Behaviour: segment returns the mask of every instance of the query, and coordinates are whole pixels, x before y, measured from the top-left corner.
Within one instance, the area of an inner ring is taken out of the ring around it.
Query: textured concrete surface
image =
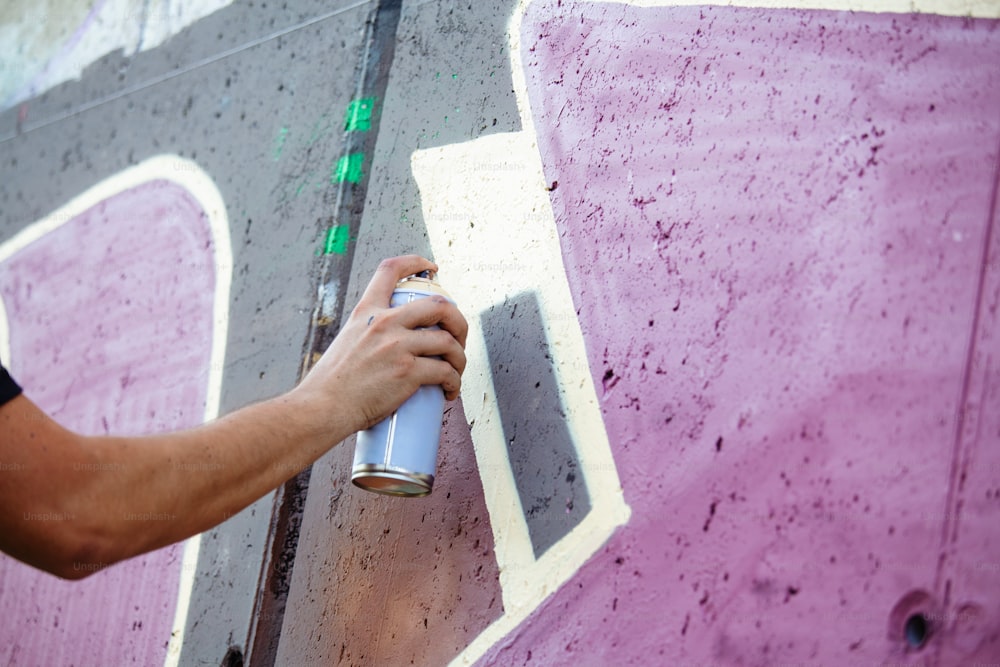
[[[996,23],[953,19],[712,8],[645,9],[584,5],[569,13],[554,2],[532,4],[522,28],[522,47],[547,181],[559,183],[552,196],[577,309],[633,520],[513,637],[489,653],[485,664],[648,664],[653,661],[705,664],[878,664],[891,660],[963,665],[1000,656],[996,534],[995,470],[996,430],[968,427],[989,404],[999,379],[987,360],[997,353],[992,337],[970,348],[970,339],[996,327],[996,251],[983,255],[994,229],[1000,68],[975,64],[1000,62]],[[908,650],[895,606],[917,590],[930,594],[920,610],[930,619],[936,638],[918,657]],[[966,468],[979,474],[976,487],[965,486]]]
[[[223,269],[233,274],[220,409],[223,413],[289,388],[297,378],[316,289],[315,271],[329,226],[335,188],[330,175],[339,158],[344,113],[352,97],[366,8],[344,3],[299,4],[295,12],[244,3],[222,10],[182,32],[161,47],[126,60],[113,53],[90,67],[81,82],[62,85],[27,104],[25,115],[14,109],[0,116],[0,135],[4,135],[0,202],[3,236],[11,236],[78,194],[153,155],[172,154],[193,160],[210,176],[226,204],[232,240],[232,262]],[[270,521],[272,499],[265,498],[202,538],[187,618],[181,664],[218,664],[231,646],[245,647]],[[45,647],[48,634],[20,635],[24,664],[35,664],[28,647]],[[32,396],[36,380],[28,373],[17,377]],[[174,608],[151,611],[145,626],[159,613],[172,623]],[[48,610],[62,603],[40,600]],[[69,301],[59,304],[69,310],[79,306]],[[162,650],[170,632],[157,642]]]
[[[296,549],[278,562],[268,560],[278,521],[270,496],[199,539],[64,586],[0,559],[0,594],[7,662],[218,664],[246,652],[249,629],[274,630],[276,664],[407,665],[955,665],[1000,663],[1000,377],[997,370],[1000,243],[996,222],[1000,156],[1000,4],[976,1],[760,2],[770,7],[670,6],[673,2],[414,2],[403,2],[391,63],[364,49],[374,3],[235,3],[187,26],[154,49],[114,51],[84,68],[81,81],[57,86],[0,114],[0,249],[0,322],[0,352],[32,395],[78,428],[148,430],[181,426],[288,388],[316,339],[315,322],[354,304],[382,256],[414,251],[433,257],[471,325],[462,399],[448,406],[435,492],[419,501],[378,497],[349,485],[353,438],[323,457],[312,469]],[[366,67],[390,68],[369,147],[347,109],[366,85]],[[181,252],[190,269],[172,271],[178,250],[204,237],[206,208],[216,252],[223,219],[232,258]],[[101,362],[75,368],[47,340],[72,325],[72,344]],[[277,569],[292,567],[284,614],[261,604]],[[222,318],[208,302],[213,267],[233,282]],[[164,321],[177,346],[143,357],[141,344]],[[83,383],[109,387],[84,404],[61,400]],[[918,648],[905,638],[916,617],[925,621],[930,637]],[[161,374],[186,392],[166,397],[148,383]],[[129,316],[157,296],[163,321]],[[104,209],[62,207],[83,192]],[[97,628],[79,609],[113,609]],[[66,30],[36,53],[60,54]]]
[[[433,495],[417,500],[383,498],[351,486],[349,479],[354,444],[352,438],[315,464],[301,535],[278,658],[278,664],[399,664],[446,664],[503,612],[490,520],[475,462],[468,424],[459,405],[452,405],[444,432]],[[441,145],[518,127],[513,98],[507,93],[509,64],[493,35],[502,35],[508,11],[492,3],[478,3],[472,7],[430,3],[417,6],[404,3],[378,143],[372,161],[372,175],[348,293],[349,307],[356,301],[381,257],[414,251],[433,257],[421,213],[420,196],[409,167],[409,156],[416,147]],[[441,280],[448,291],[461,277],[461,267],[442,266]],[[487,102],[507,98],[504,107]],[[473,76],[471,83],[455,76]]]

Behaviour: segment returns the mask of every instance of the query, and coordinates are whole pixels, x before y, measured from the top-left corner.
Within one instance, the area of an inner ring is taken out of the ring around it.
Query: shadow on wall
[[[580,468],[577,452],[569,432],[556,379],[537,294],[533,292],[522,292],[482,313],[480,319],[486,342],[508,456],[536,558],[564,537],[583,520],[592,505]]]

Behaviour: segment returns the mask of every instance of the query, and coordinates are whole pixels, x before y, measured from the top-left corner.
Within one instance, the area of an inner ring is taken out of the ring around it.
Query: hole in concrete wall
[[[926,642],[930,633],[930,624],[923,613],[917,613],[910,616],[906,621],[904,628],[904,634],[907,644],[914,649],[920,649]]]
[[[889,623],[889,636],[891,640],[902,643],[904,651],[914,651],[922,649],[929,641],[934,630],[931,619],[935,617],[937,605],[929,592],[919,589],[908,591],[897,603],[890,614]]]
[[[243,667],[244,663],[244,658],[241,648],[237,646],[231,646],[228,650],[219,666],[222,667]]]

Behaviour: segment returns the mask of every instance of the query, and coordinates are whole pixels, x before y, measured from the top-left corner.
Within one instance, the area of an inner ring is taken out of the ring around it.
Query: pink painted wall
[[[193,426],[203,422],[212,335],[212,314],[216,269],[208,221],[196,200],[183,187],[168,181],[153,181],[113,194],[0,263],[0,288],[7,312],[11,341],[10,370],[15,377],[31,378],[30,397],[63,425],[85,433],[152,433]],[[105,570],[102,563],[79,563],[79,568],[98,572],[83,581],[66,583],[0,554],[0,663],[15,665],[82,665],[163,664],[173,623],[181,568],[182,545],[175,545]],[[25,517],[29,520],[75,520],[73,514],[63,517]],[[93,474],[115,477],[115,470],[95,470]],[[135,507],[134,513],[149,512],[149,508]]]
[[[818,664],[970,664],[1000,657],[1000,375],[996,333],[1000,287],[1000,251],[995,218],[1000,117],[1000,35],[997,22],[923,16],[695,7],[646,9],[617,5],[546,1],[532,4],[522,27],[522,50],[533,112],[567,270],[607,428],[632,518],[583,569],[482,660],[481,665]],[[902,622],[919,611],[930,621],[932,641],[918,653],[907,652]]]
[[[364,164],[373,179],[350,285],[364,284],[378,257],[408,250],[445,255],[427,212],[436,208],[456,231],[473,221],[417,191],[411,157],[530,131],[544,168],[565,273],[629,518],[568,581],[559,580],[528,618],[486,649],[479,665],[835,665],[1000,663],[1000,375],[996,332],[1000,294],[1000,238],[996,224],[1000,129],[1000,22],[935,16],[701,7],[641,8],[615,3],[537,0],[523,19],[517,77],[525,75],[533,127],[519,127],[505,31],[513,3],[405,3],[387,99],[378,147]],[[206,400],[216,266],[204,211],[181,186],[156,180],[107,198],[0,264],[0,288],[10,321],[13,375],[31,380],[31,396],[63,423],[84,432],[151,432],[200,423]],[[290,663],[444,665],[515,612],[502,585],[501,538],[520,517],[495,517],[483,481],[508,469],[481,467],[467,402],[449,410],[434,495],[413,501],[375,497],[350,487],[351,446],[338,448],[313,471],[278,650]],[[293,366],[315,291],[310,237],[333,222],[327,160],[309,156],[325,144],[335,160],[342,145],[315,130],[340,125],[329,96],[330,23],[301,30],[297,64],[278,73],[274,52],[246,49],[247,62],[177,88],[128,118],[139,128],[115,146],[124,156],[148,132],[155,142],[136,154],[176,149],[185,133],[151,119],[168,107],[206,163],[216,159],[245,258],[237,263],[243,348],[225,378],[233,392]],[[0,663],[161,664],[177,602],[181,550],[177,545],[68,585],[0,557]],[[564,412],[548,352],[568,342],[549,338],[553,305],[527,289],[467,317],[496,330],[498,367],[474,372],[540,378],[525,385],[493,383],[513,393],[502,415],[529,445]],[[247,644],[236,589],[238,561],[263,548],[238,531],[204,567],[202,604],[189,619],[189,654],[208,663]],[[571,450],[593,443],[552,428],[545,433],[568,451],[562,486],[541,483],[525,492],[538,559],[580,525],[561,492],[580,492],[576,513],[599,512]],[[437,165],[458,175],[449,200],[501,173],[530,168],[524,155]],[[478,247],[470,265],[445,267],[456,284],[476,273],[535,275],[500,244]],[[231,108],[255,111],[244,125],[222,115],[232,100],[201,92],[239,84],[237,73],[251,80]],[[918,651],[907,647],[902,625],[918,612],[930,622],[931,640]],[[292,351],[257,364],[266,329]],[[286,138],[311,127],[311,139],[274,166]],[[303,192],[302,175],[323,174],[289,210],[272,193]],[[476,212],[475,224],[514,224],[507,209]],[[552,472],[534,457],[511,463],[538,477]],[[517,423],[529,403],[548,419]],[[289,108],[303,114],[289,133]],[[523,193],[510,189],[511,211]]]

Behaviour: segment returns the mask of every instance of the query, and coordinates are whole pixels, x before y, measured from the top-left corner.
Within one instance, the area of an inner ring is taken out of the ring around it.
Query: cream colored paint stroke
[[[558,235],[543,178],[541,159],[531,134],[524,132],[492,135],[465,143],[418,151],[411,158],[413,173],[421,193],[423,213],[436,262],[442,267],[441,280],[469,316],[468,362],[462,389],[463,406],[469,423],[492,526],[505,614],[490,626],[451,664],[469,665],[498,640],[511,631],[576,572],[629,517],[590,372],[583,339],[562,260]],[[530,535],[510,465],[479,314],[524,291],[537,294],[568,429],[590,497],[591,510],[571,532],[535,560]]]
[[[87,66],[109,53],[121,49],[127,56],[156,47],[191,24],[230,4],[231,0],[5,0],[0,7],[0,75],[0,108],[8,107],[41,93],[60,83],[80,77]]]
[[[842,10],[849,11],[881,13],[920,13],[979,18],[1000,18],[1000,0],[735,0],[728,2],[707,2],[696,0],[577,0],[581,2],[592,2],[625,4],[642,7],[689,6],[703,6],[707,5],[786,9]]]
[[[0,263],[30,244],[55,230],[93,206],[122,192],[151,181],[166,180],[180,185],[195,198],[209,222],[215,256],[215,290],[213,306],[213,329],[205,406],[203,418],[207,422],[218,416],[227,339],[229,304],[232,270],[232,253],[227,213],[223,199],[211,177],[194,162],[175,155],[158,155],[105,179],[44,218],[30,225],[0,245]],[[175,667],[178,663],[197,566],[201,538],[197,535],[184,542],[177,603],[165,663],[165,667]],[[9,337],[4,316],[0,321],[0,344],[9,356]]]

